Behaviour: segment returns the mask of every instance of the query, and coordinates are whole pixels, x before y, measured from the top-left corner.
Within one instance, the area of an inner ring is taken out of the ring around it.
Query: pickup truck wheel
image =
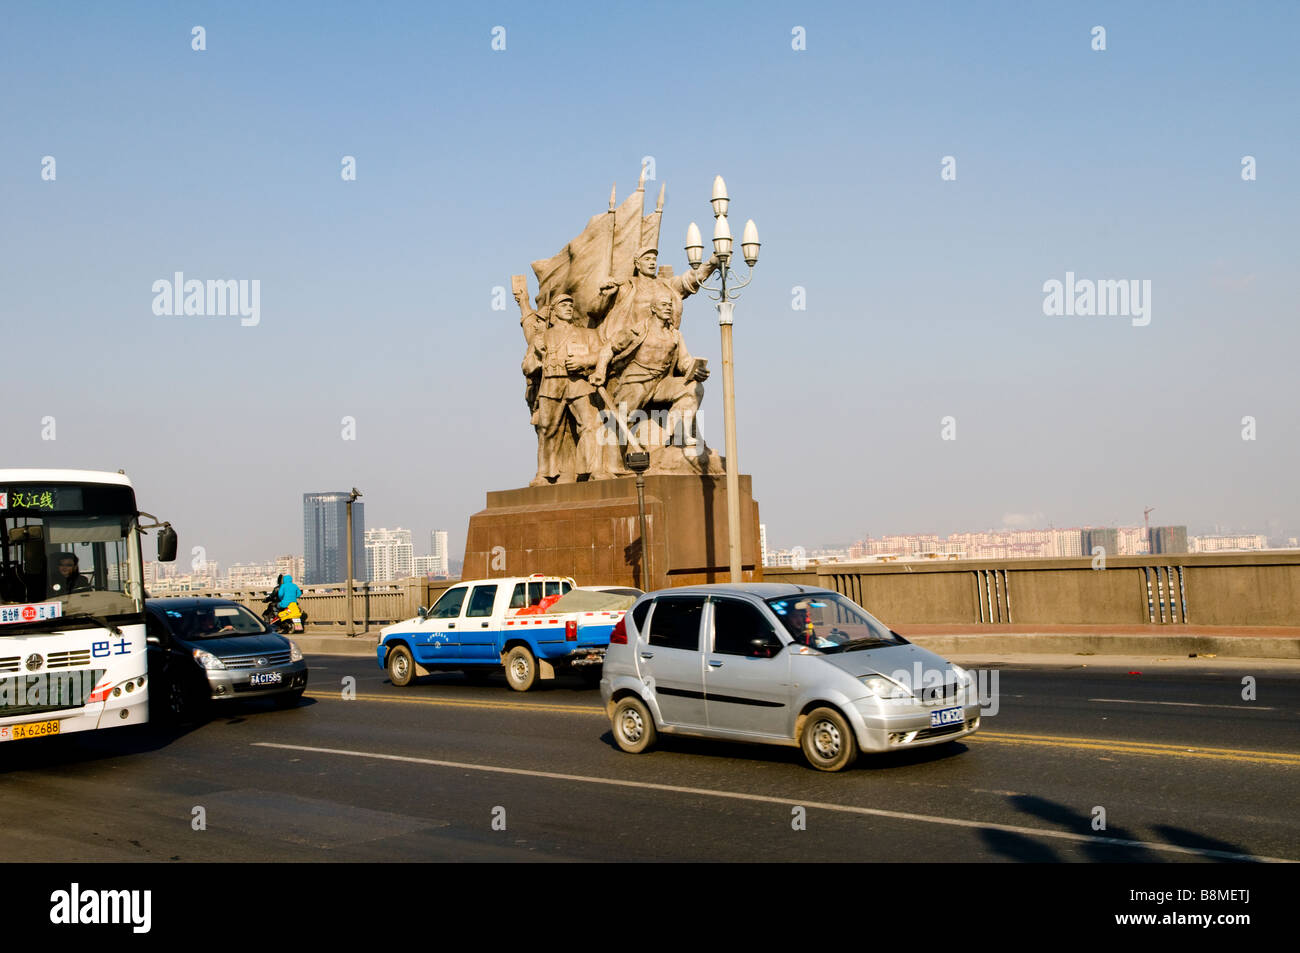
[[[805,719],[801,735],[801,746],[806,759],[812,767],[822,771],[833,772],[842,770],[852,764],[857,756],[857,745],[851,726],[839,712],[831,708],[823,707],[812,710]]]
[[[414,677],[414,665],[412,656],[409,649],[401,644],[390,650],[386,660],[386,668],[392,684],[397,687],[404,687],[409,685]]]
[[[613,735],[616,742],[623,751],[630,753],[642,753],[653,745],[656,739],[656,732],[653,717],[641,699],[634,696],[626,696],[618,701],[611,718]]]
[[[537,663],[533,654],[526,646],[514,646],[507,655],[504,666],[507,682],[512,689],[522,692],[526,692],[534,686],[537,680]]]

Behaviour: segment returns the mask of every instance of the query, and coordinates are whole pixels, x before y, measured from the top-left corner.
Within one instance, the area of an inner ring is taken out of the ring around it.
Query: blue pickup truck
[[[417,617],[382,628],[376,658],[395,686],[406,687],[418,676],[437,671],[460,670],[473,679],[504,668],[508,686],[518,691],[529,691],[539,679],[554,678],[557,673],[572,672],[594,684],[598,683],[610,634],[640,591],[633,589],[579,589],[570,578],[536,575],[528,577],[486,579],[459,583],[447,590],[430,609],[422,610]],[[559,600],[544,608],[538,603],[559,596]]]

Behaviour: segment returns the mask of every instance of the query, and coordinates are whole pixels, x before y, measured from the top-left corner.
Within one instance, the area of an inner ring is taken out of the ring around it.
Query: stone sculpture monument
[[[704,443],[697,417],[710,371],[705,360],[690,355],[682,332],[684,300],[698,292],[719,264],[715,256],[679,276],[657,262],[664,199],[662,187],[654,211],[644,214],[644,172],[634,192],[620,206],[611,191],[608,209],[592,217],[583,230],[552,257],[532,262],[538,292],[531,300],[526,276],[511,277],[524,340],[525,401],[537,442],[537,469],[528,487],[487,493],[487,508],[471,516],[463,571],[465,578],[543,573],[575,576],[580,584],[632,585],[651,588],[728,578],[725,460]],[[758,546],[758,513],[748,477],[741,475],[741,508],[745,577],[762,578]],[[628,452],[649,453],[649,467],[645,474],[646,540],[641,539],[636,489],[625,459]]]

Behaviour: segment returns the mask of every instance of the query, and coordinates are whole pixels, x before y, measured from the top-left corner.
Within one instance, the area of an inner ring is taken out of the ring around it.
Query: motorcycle
[[[277,608],[278,600],[274,589],[265,597],[262,618],[267,627],[282,634],[302,633],[307,619],[307,615],[296,601],[291,603],[283,611]]]

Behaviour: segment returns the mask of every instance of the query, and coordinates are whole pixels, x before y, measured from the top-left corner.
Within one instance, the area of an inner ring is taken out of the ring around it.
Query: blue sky
[[[360,486],[371,526],[410,526],[422,552],[432,527],[449,529],[454,554],[485,491],[524,485],[533,474],[536,446],[523,404],[517,312],[491,310],[493,289],[559,248],[605,205],[611,182],[626,196],[647,154],[667,192],[660,260],[682,270],[687,223],[710,233],[709,189],[715,173],[727,177],[734,229],[754,217],[765,245],[755,278],[735,312],[739,450],[774,545],[819,545],[872,533],[972,531],[1027,519],[1038,525],[1137,524],[1147,504],[1156,523],[1300,534],[1296,221],[1300,219],[1295,50],[1300,9],[1290,4],[820,4],[298,5],[125,3],[5,6],[0,20],[0,274],[8,356],[2,436],[12,464],[127,469],[145,507],[223,563],[302,551],[301,493]],[[155,317],[151,284],[173,274],[261,281],[261,324],[243,328],[236,317]],[[1151,280],[1151,324],[1135,328],[1126,317],[1044,317],[1042,284],[1069,271],[1082,278]],[[721,368],[716,315],[699,297],[688,301],[682,329],[693,352]],[[722,448],[721,392],[716,378],[703,404],[704,437]],[[356,156],[357,181],[340,179],[342,156]],[[1241,180],[1242,156],[1256,157],[1258,180]],[[956,417],[957,440],[940,440],[941,418]],[[1091,50],[1092,26],[1106,27],[1106,51]],[[944,155],[956,157],[956,181],[939,178]],[[205,27],[207,50],[191,50],[193,25]],[[1257,440],[1241,440],[1243,416],[1256,418]],[[357,440],[341,440],[343,417],[355,417]],[[807,310],[791,309],[793,287],[806,288]],[[791,49],[793,27],[806,28],[807,49]],[[45,155],[56,158],[57,179],[40,178]],[[496,25],[506,27],[506,50],[490,49]],[[55,417],[57,439],[41,440],[44,417]]]

